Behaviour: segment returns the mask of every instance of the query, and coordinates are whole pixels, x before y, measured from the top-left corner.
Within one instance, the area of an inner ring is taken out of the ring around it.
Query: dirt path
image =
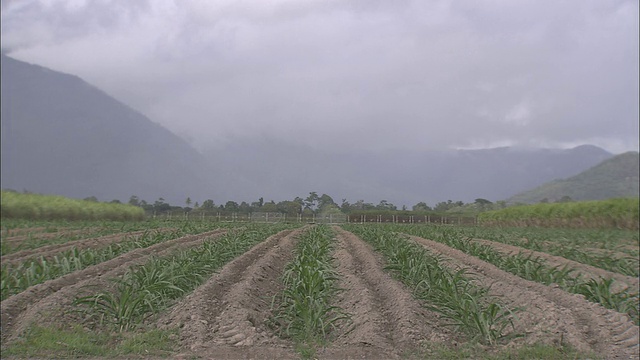
[[[73,236],[78,235],[87,234],[100,229],[94,228],[85,228],[87,229],[67,230],[62,230],[54,232],[40,233],[29,233],[25,235],[12,236],[3,238],[2,241],[7,244],[16,245],[29,240],[41,240],[52,239],[65,236]]]
[[[57,244],[49,245],[27,250],[20,251],[2,256],[1,259],[3,265],[13,265],[18,264],[32,258],[44,257],[46,259],[50,259],[60,253],[71,249],[75,247],[79,249],[105,247],[109,245],[129,240],[134,240],[147,233],[157,234],[174,230],[175,229],[159,229],[150,231],[146,230],[127,233],[121,233],[94,238],[71,241],[61,244]]]
[[[375,253],[372,247],[355,235],[338,227],[332,227],[337,234],[337,244],[334,256],[337,261],[337,271],[340,276],[338,287],[345,290],[339,294],[335,305],[352,315],[352,330],[344,329],[330,347],[317,353],[317,357],[322,359],[351,358],[382,358],[389,359],[406,357],[418,350],[421,341],[441,342],[454,340],[453,334],[444,327],[436,315],[426,310],[412,296],[409,290],[383,270],[384,262],[381,256]]]
[[[413,236],[410,238],[422,245],[433,253],[443,255],[452,266],[468,268],[478,281],[490,287],[490,294],[499,297],[512,307],[524,307],[523,311],[519,312],[515,324],[517,333],[527,334],[524,338],[514,340],[514,343],[523,343],[528,344],[538,342],[550,344],[565,342],[580,351],[593,351],[608,359],[637,359],[639,348],[638,340],[639,330],[627,316],[604,308],[597,304],[589,302],[582,296],[570,294],[556,287],[548,286],[526,280],[506,272],[486,262],[440,243]]]
[[[285,265],[292,259],[296,242],[295,237],[305,229],[296,230],[286,230],[274,235],[226,265],[217,273],[158,320],[159,327],[179,327],[181,344],[184,352],[179,357],[201,356],[210,359],[251,359],[260,358],[295,359],[300,357],[292,350],[292,344],[279,339],[265,326],[265,320],[270,316],[271,298],[282,290],[279,278],[282,274]]]
[[[617,292],[629,288],[633,293],[638,293],[640,286],[640,279],[609,271],[554,255],[549,254],[502,243],[480,239],[473,239],[477,242],[489,246],[506,255],[521,253],[526,256],[530,255],[544,259],[549,265],[561,267],[567,266],[576,270],[576,274],[580,274],[587,278],[597,279],[601,278],[614,279],[613,290]]]
[[[110,285],[109,279],[122,275],[133,265],[145,263],[151,256],[161,256],[180,249],[196,246],[206,239],[224,234],[227,230],[220,229],[201,234],[188,236],[163,242],[149,247],[134,250],[110,260],[31,287],[24,291],[8,298],[1,302],[1,336],[3,345],[10,341],[20,334],[34,321],[45,322],[51,317],[53,313],[64,314],[62,310],[56,311],[70,306],[74,299],[89,287],[100,286],[106,287]],[[62,322],[60,318],[51,320],[55,323]]]

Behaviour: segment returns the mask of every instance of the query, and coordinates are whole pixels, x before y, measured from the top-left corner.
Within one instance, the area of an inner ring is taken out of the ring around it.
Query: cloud
[[[592,0],[575,2],[527,1],[508,3],[492,1],[301,1],[286,0],[253,2],[239,1],[166,0],[126,2],[105,0],[87,1],[50,1],[2,2],[2,45],[14,57],[78,75],[152,118],[202,149],[220,146],[237,139],[267,137],[329,149],[425,149],[505,143],[527,145],[534,139],[540,143],[559,144],[609,138],[616,149],[638,149],[638,2]]]

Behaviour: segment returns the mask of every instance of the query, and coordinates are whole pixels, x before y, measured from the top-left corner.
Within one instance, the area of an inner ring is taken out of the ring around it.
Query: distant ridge
[[[589,169],[567,179],[555,180],[542,185],[531,190],[520,193],[508,199],[507,203],[536,203],[544,200],[557,201],[567,196],[574,200],[600,200],[621,197],[639,197],[639,189],[640,157],[638,152],[627,152],[608,159]]]
[[[102,201],[125,200],[134,195],[151,202],[161,197],[181,205],[188,196],[194,197],[205,188],[202,173],[204,158],[179,137],[139,113],[77,77],[23,62],[1,54],[1,181],[3,189],[61,195],[76,198],[95,196]]]

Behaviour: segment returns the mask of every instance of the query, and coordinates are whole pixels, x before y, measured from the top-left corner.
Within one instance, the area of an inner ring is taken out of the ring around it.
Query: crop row
[[[487,245],[483,245],[461,235],[453,229],[442,227],[417,227],[394,227],[388,226],[386,231],[399,231],[426,238],[440,242],[490,263],[503,270],[526,279],[546,284],[556,284],[568,292],[584,295],[586,299],[622,313],[628,314],[637,325],[639,321],[638,310],[639,299],[638,295],[626,290],[619,292],[613,292],[611,286],[614,280],[602,279],[597,280],[593,279],[585,280],[580,276],[574,276],[574,270],[567,267],[561,268],[548,266],[543,259],[519,254],[511,256],[506,256]]]
[[[457,232],[461,236],[472,238],[480,238],[517,246],[536,251],[540,251],[611,271],[630,276],[640,276],[639,270],[638,247],[632,249],[625,245],[633,243],[637,244],[638,238],[638,232],[614,230],[585,230],[579,231],[573,230],[569,231],[560,229],[529,229],[523,228],[501,229],[477,227],[475,228],[457,228],[449,230]],[[585,250],[585,247],[595,247],[591,251]]]
[[[149,246],[190,234],[198,233],[211,229],[210,224],[206,227],[201,224],[184,224],[172,232],[162,232],[148,231],[137,238],[99,248],[87,248],[81,249],[75,248],[59,253],[49,260],[42,257],[28,260],[16,265],[5,263],[0,267],[0,287],[2,300],[27,289],[29,287],[85,268],[114,258],[137,248],[145,248]]]
[[[488,289],[477,285],[467,274],[465,269],[454,271],[448,268],[439,257],[433,255],[419,245],[408,240],[406,235],[389,231],[379,226],[364,226],[352,225],[343,227],[355,233],[365,240],[373,245],[375,249],[383,254],[388,264],[386,268],[392,271],[401,281],[414,290],[415,296],[423,301],[428,308],[439,313],[453,325],[465,333],[472,339],[476,339],[492,344],[504,336],[506,331],[509,326],[513,327],[512,319],[517,309],[511,309],[501,304],[495,299],[488,295]]]
[[[248,226],[231,231],[213,241],[206,241],[199,247],[186,250],[165,258],[155,258],[143,265],[133,267],[120,278],[112,280],[115,285],[112,289],[76,299],[75,303],[93,322],[96,326],[113,326],[120,331],[134,329],[146,319],[171,305],[177,299],[190,292],[205,281],[212,273],[259,242],[284,229],[287,225],[274,225],[272,226]]]
[[[293,339],[302,347],[312,347],[326,343],[328,337],[331,331],[350,317],[340,309],[331,305],[332,298],[338,291],[336,285],[337,275],[334,269],[332,254],[333,248],[333,233],[327,225],[319,225],[309,229],[299,236],[299,241],[294,259],[286,265],[282,279],[284,290],[274,298],[273,316],[270,320],[270,324],[281,336]]]

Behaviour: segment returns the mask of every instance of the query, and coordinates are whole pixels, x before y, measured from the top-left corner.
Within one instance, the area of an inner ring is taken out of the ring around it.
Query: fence
[[[279,222],[302,223],[326,223],[330,224],[349,223],[393,223],[416,224],[438,224],[461,225],[477,225],[477,218],[466,216],[413,215],[368,214],[367,215],[327,214],[301,214],[291,215],[274,212],[257,212],[248,214],[242,213],[208,212],[201,212],[193,213],[177,211],[158,214],[153,213],[151,218],[165,220],[192,220],[226,222],[257,222],[272,223]]]

